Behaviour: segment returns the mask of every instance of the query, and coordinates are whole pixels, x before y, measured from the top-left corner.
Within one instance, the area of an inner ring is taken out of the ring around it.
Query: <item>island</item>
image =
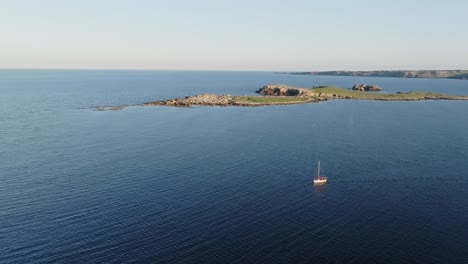
[[[459,79],[468,79],[468,70],[382,70],[378,71],[321,71],[299,72],[277,72],[280,74],[307,75],[313,75],[336,76],[351,76],[374,77],[385,77],[408,78],[436,78]]]
[[[264,86],[255,92],[261,96],[236,96],[227,94],[223,95],[211,94],[202,94],[173,99],[148,102],[141,104],[143,106],[173,106],[180,107],[203,106],[237,106],[250,107],[272,105],[285,105],[296,104],[313,103],[331,100],[343,99],[356,100],[404,101],[437,100],[468,100],[468,96],[440,94],[436,93],[411,91],[411,92],[384,93],[376,92],[382,89],[378,86],[374,85],[360,84],[354,86],[354,90],[330,86],[320,86],[309,88],[300,88],[282,84],[271,84]]]

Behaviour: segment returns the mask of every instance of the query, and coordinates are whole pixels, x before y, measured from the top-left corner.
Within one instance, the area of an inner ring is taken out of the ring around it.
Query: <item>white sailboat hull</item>
[[[327,180],[325,179],[316,179],[312,182],[314,182],[314,184],[323,184],[327,182]]]

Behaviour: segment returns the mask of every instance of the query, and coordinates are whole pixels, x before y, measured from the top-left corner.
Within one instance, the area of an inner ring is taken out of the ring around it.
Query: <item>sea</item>
[[[331,85],[348,88],[361,83],[380,85],[385,92],[426,91],[468,96],[468,80],[415,79],[290,75],[267,72],[94,70],[25,70],[3,69],[0,73],[0,263],[384,263],[468,263],[468,101],[431,101],[397,102],[354,100],[336,100],[311,104],[256,107],[196,107],[132,106],[144,102],[205,93],[255,95],[256,90],[267,84],[280,83],[301,87]],[[328,184],[318,187],[311,183],[321,161],[321,173],[329,179]],[[96,111],[96,106],[131,105],[121,111]]]

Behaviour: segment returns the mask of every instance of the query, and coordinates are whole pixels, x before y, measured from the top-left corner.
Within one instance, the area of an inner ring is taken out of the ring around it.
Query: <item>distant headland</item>
[[[459,79],[468,79],[468,70],[403,70],[405,71],[397,70],[381,70],[379,71],[321,71],[299,72],[277,72],[280,74],[305,75],[312,75],[335,76],[352,76],[375,77],[384,77],[407,78],[436,78]]]

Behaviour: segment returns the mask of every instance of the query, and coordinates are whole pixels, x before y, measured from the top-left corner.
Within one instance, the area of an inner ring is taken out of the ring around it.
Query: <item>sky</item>
[[[206,70],[300,71],[315,70],[468,69],[468,36],[466,27],[468,23],[468,0],[425,1],[407,0],[378,1],[374,0],[319,0],[233,0],[57,0],[0,0],[0,68],[110,69]]]

